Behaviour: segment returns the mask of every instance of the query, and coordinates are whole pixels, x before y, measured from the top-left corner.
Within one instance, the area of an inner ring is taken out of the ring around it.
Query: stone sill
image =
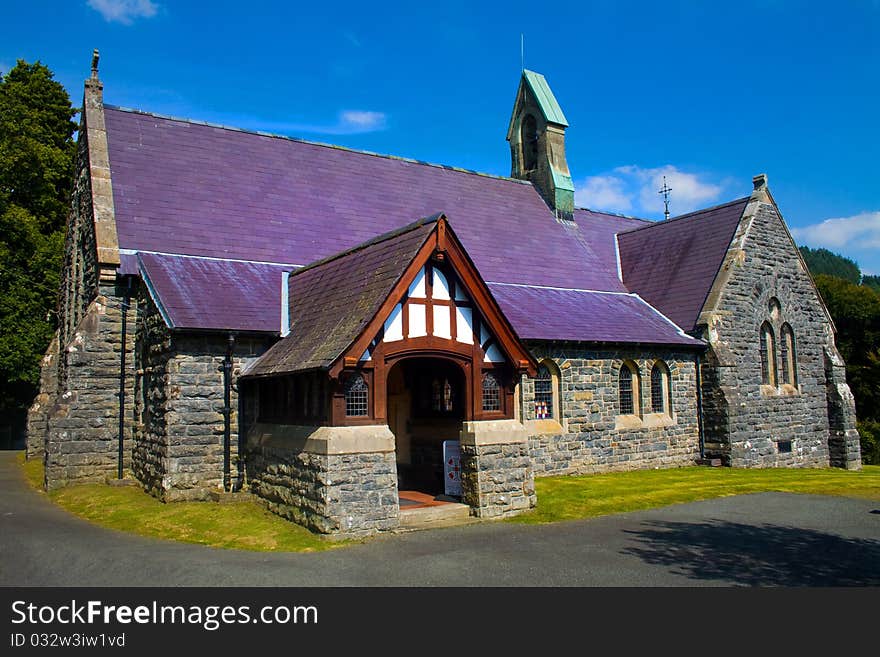
[[[795,396],[800,394],[799,388],[788,384],[783,384],[778,387],[764,384],[760,385],[760,395],[768,397],[776,397]]]
[[[533,436],[542,435],[558,435],[567,433],[567,429],[555,419],[542,419],[538,420],[527,420],[523,423],[529,435]]]
[[[650,413],[642,417],[634,414],[626,415],[619,415],[615,417],[615,430],[632,430],[650,428],[658,428],[672,426],[676,424],[676,419],[665,413]]]

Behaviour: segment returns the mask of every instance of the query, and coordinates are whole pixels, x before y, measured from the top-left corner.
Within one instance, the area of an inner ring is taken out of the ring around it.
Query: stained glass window
[[[362,375],[357,374],[348,381],[345,390],[346,415],[352,417],[368,415],[368,387]]]
[[[625,415],[634,413],[633,393],[633,373],[629,366],[625,364],[621,366],[619,374],[619,399],[620,413]]]
[[[657,413],[661,413],[665,412],[665,405],[666,394],[664,382],[664,374],[662,365],[655,363],[651,371],[651,392],[652,412]]]
[[[538,369],[535,381],[535,415],[536,419],[554,418],[553,375],[547,366],[542,364]]]
[[[495,376],[491,373],[485,373],[483,377],[482,386],[482,407],[483,411],[497,411],[501,409],[500,398],[500,386]]]
[[[762,379],[762,384],[776,386],[776,354],[773,331],[769,324],[765,322],[761,327],[760,338],[760,352]]]

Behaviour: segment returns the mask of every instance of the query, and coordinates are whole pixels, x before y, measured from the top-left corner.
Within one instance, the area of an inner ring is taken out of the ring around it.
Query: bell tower
[[[574,188],[565,155],[565,133],[568,123],[561,109],[543,75],[529,70],[523,70],[507,134],[511,149],[512,167],[511,177],[531,181],[537,188],[547,203],[560,218],[570,219],[574,209]]]

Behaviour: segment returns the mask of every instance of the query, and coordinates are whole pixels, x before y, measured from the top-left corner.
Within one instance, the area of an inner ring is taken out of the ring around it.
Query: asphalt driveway
[[[587,520],[540,526],[522,526],[498,522],[385,536],[360,544],[319,553],[258,553],[217,549],[139,537],[94,526],[67,513],[27,485],[16,462],[16,452],[0,452],[0,586],[575,586],[880,586],[880,502],[846,498],[772,493],[745,495]]]

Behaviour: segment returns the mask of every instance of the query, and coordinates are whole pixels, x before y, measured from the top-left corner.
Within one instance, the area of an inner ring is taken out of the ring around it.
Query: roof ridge
[[[459,167],[399,156],[352,148],[344,146],[262,131],[243,128],[182,117],[162,114],[148,111],[109,104],[104,104],[105,109],[144,115],[166,120],[221,129],[236,132],[290,141],[297,143],[343,151],[385,159],[415,164],[498,180],[533,186],[530,181],[505,176],[497,175]]]
[[[590,212],[596,214],[600,214],[613,217],[628,219],[655,224],[652,220],[633,216],[617,212],[606,211],[598,210],[586,207],[576,206],[574,211],[580,210]]]
[[[685,219],[693,218],[702,214],[746,201],[751,197],[746,196],[727,202],[674,217],[666,220],[653,222],[646,226],[642,226],[637,228],[619,233],[621,236],[656,227],[668,225],[669,223]]]
[[[423,226],[434,223],[446,216],[442,213],[437,213],[428,217],[424,217],[404,226],[382,234],[342,251],[323,258],[300,268],[290,273],[291,277],[297,276],[306,271],[311,270],[328,263],[388,240],[392,239]]]

